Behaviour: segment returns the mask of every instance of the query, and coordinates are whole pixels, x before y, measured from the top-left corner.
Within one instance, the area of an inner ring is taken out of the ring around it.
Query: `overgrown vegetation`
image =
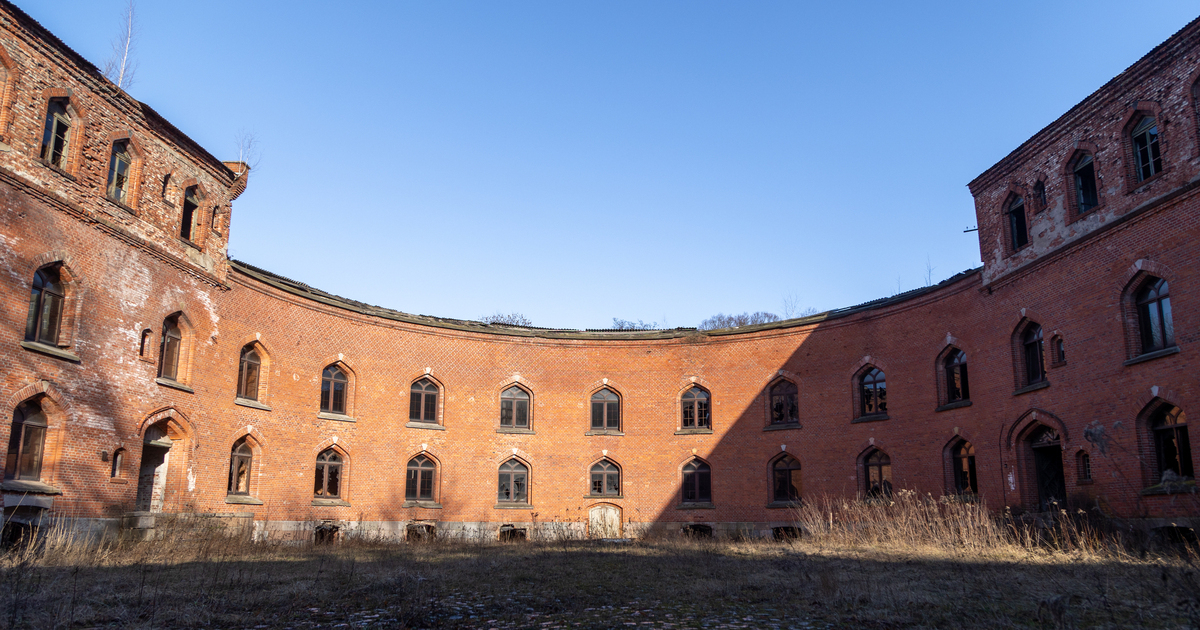
[[[793,529],[779,529],[780,540],[687,537],[659,526],[646,538],[623,543],[563,539],[510,542],[447,539],[412,544],[352,538],[329,544],[253,543],[227,539],[219,529],[190,528],[171,531],[157,541],[93,543],[65,526],[43,531],[33,544],[19,543],[0,556],[0,628],[107,627],[225,627],[308,628],[312,627],[605,628],[631,623],[653,627],[767,627],[1176,628],[1200,626],[1200,591],[1195,574],[1196,547],[1149,539],[1076,514],[1059,513],[1026,520],[992,515],[982,505],[902,492],[890,500],[870,502],[818,498],[794,510]]]

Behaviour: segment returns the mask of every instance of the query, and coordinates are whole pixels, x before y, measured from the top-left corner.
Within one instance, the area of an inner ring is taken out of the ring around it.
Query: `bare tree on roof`
[[[138,63],[135,59],[135,44],[139,28],[136,18],[134,0],[128,0],[122,16],[122,25],[120,33],[112,42],[112,54],[105,63],[103,74],[121,89],[126,91],[133,83]]]
[[[500,324],[504,325],[529,326],[533,325],[532,321],[522,314],[514,312],[506,314],[499,312],[481,317],[480,321],[486,324]]]
[[[732,314],[728,315],[720,313],[702,321],[697,328],[701,330],[709,330],[738,327],[780,321],[780,317],[773,313],[760,311],[752,313],[747,312],[739,314]]]

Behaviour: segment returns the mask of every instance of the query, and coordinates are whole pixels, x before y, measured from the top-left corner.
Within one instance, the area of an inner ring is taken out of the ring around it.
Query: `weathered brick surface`
[[[770,504],[770,461],[785,450],[802,462],[805,494],[853,494],[861,489],[861,455],[874,445],[890,454],[896,486],[941,495],[951,486],[948,446],[961,436],[975,445],[981,495],[994,507],[1034,508],[1037,498],[1027,437],[1037,422],[1062,432],[1066,489],[1082,504],[1124,517],[1195,516],[1193,495],[1143,496],[1154,460],[1143,411],[1160,399],[1192,411],[1198,392],[1192,345],[1200,325],[1197,263],[1200,199],[1190,182],[1200,173],[1193,85],[1200,29],[1191,25],[973,182],[985,267],[932,288],[847,313],[728,334],[593,334],[506,330],[360,308],[224,260],[229,204],[246,183],[160,118],[107,83],[91,67],[10,6],[4,6],[0,59],[9,69],[0,115],[0,271],[4,414],[31,397],[40,397],[51,419],[42,481],[61,489],[52,513],[89,518],[115,517],[134,508],[144,433],[150,425],[166,426],[172,440],[164,506],[166,512],[252,512],[257,521],[508,523],[585,520],[588,508],[603,501],[617,505],[630,531],[651,523],[784,524],[791,516]],[[68,309],[59,348],[80,358],[75,362],[21,347],[31,278],[38,267],[59,261],[68,271]],[[1146,272],[1169,279],[1179,353],[1125,366],[1137,352],[1129,289]],[[1163,118],[1165,174],[1138,188],[1124,184],[1122,130],[1136,102],[1152,100]],[[1067,362],[1048,368],[1049,387],[1019,395],[1013,332],[1030,319],[1066,342]],[[37,160],[47,94],[70,97],[85,120],[76,161],[62,173]],[[1062,168],[1078,141],[1094,143],[1103,179],[1104,205],[1095,213],[1073,221],[1065,203]],[[1012,190],[1029,191],[1040,177],[1047,185],[1049,207],[1031,216],[1033,244],[1015,255],[1004,252],[1000,205]],[[111,141],[136,138],[140,194],[126,209],[103,196]],[[938,358],[950,344],[968,353],[972,405],[939,412]],[[867,363],[886,370],[889,395],[887,419],[855,423],[853,376]],[[191,391],[155,382],[163,319],[182,312],[185,339],[180,381]],[[312,480],[316,455],[332,445],[344,454],[343,506],[313,506]],[[404,507],[404,468],[422,451],[438,462],[436,508]],[[251,493],[262,505],[229,504],[226,495],[230,448],[248,434],[255,448]],[[318,417],[321,369],[337,361],[351,377],[350,421]],[[496,509],[497,467],[514,456],[530,467],[530,509]],[[709,462],[713,472],[713,508],[681,509],[680,470],[694,456]],[[778,378],[791,379],[800,390],[800,426],[769,431],[766,390]],[[589,435],[588,398],[604,385],[622,395],[623,435]],[[531,434],[499,433],[500,392],[517,382],[533,394]],[[265,356],[260,409],[235,403],[239,354],[253,342]],[[680,396],[695,383],[712,392],[713,433],[680,435]],[[408,424],[409,387],[426,376],[441,388],[438,430]],[[206,193],[202,234],[193,245],[177,239],[182,190],[193,179]],[[605,456],[623,468],[623,497],[606,501],[588,497],[588,468]],[[1078,483],[1074,463],[1078,451],[1090,452],[1094,484]],[[110,479],[109,455],[125,448],[124,477]],[[145,329],[151,329],[145,357],[138,354]]]

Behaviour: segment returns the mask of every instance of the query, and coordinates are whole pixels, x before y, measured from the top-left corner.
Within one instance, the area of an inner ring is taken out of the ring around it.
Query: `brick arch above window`
[[[1064,450],[1070,445],[1070,437],[1065,423],[1056,415],[1043,409],[1035,408],[1030,408],[1009,425],[1002,427],[1001,433],[1004,438],[1005,447],[1011,452],[1026,438],[1037,425],[1047,426],[1055,430],[1059,433]]]
[[[1126,192],[1132,192],[1154,179],[1169,169],[1169,141],[1166,133],[1168,121],[1163,117],[1161,105],[1157,101],[1143,100],[1137,102],[1126,114],[1121,130],[1122,158],[1125,164],[1124,174]],[[1160,170],[1143,179],[1138,178],[1138,162],[1131,133],[1147,117],[1154,117],[1158,130],[1157,137],[1162,166]]]
[[[119,129],[111,132],[104,138],[105,153],[104,184],[107,196],[113,147],[118,142],[125,142],[131,161],[129,168],[127,187],[125,193],[125,201],[117,201],[130,209],[137,210],[140,202],[146,153],[141,143],[131,129]]]
[[[404,413],[408,414],[408,421],[406,426],[411,428],[442,429],[445,425],[445,409],[447,390],[445,383],[433,373],[432,369],[427,369],[418,373],[412,374],[408,377],[405,393]],[[427,409],[423,400],[419,419],[413,417],[414,386],[422,380],[426,380],[436,388],[434,418],[426,418]]]
[[[321,360],[319,369],[315,376],[317,390],[319,414],[333,415],[331,419],[345,420],[355,418],[355,403],[358,375],[342,353],[336,355],[326,356]],[[332,367],[336,369],[342,373],[346,380],[344,399],[344,412],[325,411],[322,406],[324,399],[324,371]]]
[[[189,210],[188,191],[194,189],[196,203],[188,230],[189,234],[188,241],[202,249],[211,227],[210,219],[214,204],[214,199],[204,185],[194,177],[188,177],[179,183],[176,206],[178,213],[171,228],[177,236],[182,236],[183,223]]]
[[[69,254],[60,250],[53,250],[36,255],[32,260],[32,267],[27,276],[27,282],[32,282],[34,273],[54,266],[59,275],[59,280],[64,293],[57,347],[62,348],[73,348],[82,319],[83,307],[86,300],[87,288],[84,278],[77,270],[73,257]]]
[[[1125,271],[1120,297],[1122,321],[1125,334],[1126,365],[1175,353],[1178,349],[1175,335],[1170,335],[1171,340],[1163,339],[1164,344],[1152,344],[1148,348],[1143,337],[1143,316],[1150,314],[1139,305],[1139,298],[1144,291],[1160,280],[1165,281],[1168,289],[1177,276],[1173,270],[1165,265],[1152,260],[1140,259]],[[1157,305],[1165,314],[1167,310],[1163,306],[1170,303],[1169,297],[1164,297]]]
[[[137,436],[145,436],[148,429],[157,424],[165,422],[167,427],[167,436],[174,441],[187,440],[193,449],[199,447],[198,435],[193,424],[187,415],[174,406],[166,406],[147,414],[138,425]]]
[[[1062,164],[1060,173],[1064,184],[1064,205],[1067,209],[1067,215],[1066,220],[1068,224],[1090,214],[1104,206],[1105,199],[1102,193],[1104,172],[1099,161],[1100,150],[1098,146],[1090,141],[1080,140],[1075,143]],[[1079,202],[1079,189],[1076,179],[1076,168],[1087,156],[1091,156],[1094,172],[1094,178],[1096,189],[1096,205],[1090,209],[1082,210]]]
[[[35,158],[40,160],[46,118],[51,101],[55,99],[63,99],[67,104],[67,111],[71,120],[67,141],[67,149],[61,170],[74,178],[80,177],[80,166],[82,162],[83,147],[86,143],[88,122],[88,110],[70,88],[55,87],[43,90],[37,102],[38,124],[32,126],[32,145]]]

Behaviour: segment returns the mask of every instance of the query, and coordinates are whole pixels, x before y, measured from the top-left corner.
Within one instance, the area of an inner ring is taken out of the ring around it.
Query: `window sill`
[[[711,509],[715,509],[715,505],[710,502],[693,502],[691,503],[682,503],[676,506],[676,510],[688,510]]]
[[[406,427],[411,428],[431,430],[446,431],[445,427],[433,422],[410,421],[405,424]]]
[[[1183,481],[1163,483],[1144,489],[1139,493],[1143,496],[1152,495],[1191,494],[1198,493],[1195,479]]]
[[[24,349],[77,363],[81,363],[81,358],[72,353],[50,345],[37,342],[27,341],[23,341],[19,344]]]
[[[794,501],[773,501],[764,506],[769,509],[796,509],[802,507],[803,503],[798,500]]]
[[[499,503],[494,506],[494,509],[511,509],[528,510],[533,509],[533,505],[526,503]]]
[[[345,500],[328,498],[316,498],[312,500],[312,506],[340,506],[349,507],[351,504]]]
[[[238,397],[234,401],[236,405],[258,409],[266,411],[272,411],[271,407],[255,400]]]
[[[192,388],[171,379],[160,377],[155,379],[155,382],[160,385],[189,393],[195,393]]]
[[[1072,203],[1069,212],[1069,217],[1067,221],[1067,225],[1071,224],[1089,217],[1105,209],[1107,207],[1102,203],[1101,203],[1091,208],[1085,212],[1078,212],[1076,204]]]
[[[769,425],[763,428],[763,432],[772,431],[777,431],[799,429],[803,426],[798,422],[793,423],[782,423]]]
[[[496,433],[501,434],[524,434],[533,435],[537,433],[531,429],[517,428],[510,428],[502,427],[496,429]]]
[[[265,503],[261,500],[247,495],[227,495],[225,498],[225,503],[230,504],[255,505],[262,505]],[[316,504],[314,500],[314,505]]]
[[[128,479],[121,477],[109,477],[109,483],[116,484],[128,484]]]
[[[852,420],[851,423],[864,423],[881,421],[885,421],[890,419],[889,415],[885,413],[875,414],[861,416]]]
[[[622,495],[596,495],[590,494],[588,495],[584,495],[583,498],[588,499],[622,499],[626,498]]]
[[[614,436],[624,436],[625,434],[618,430],[605,429],[603,430],[592,430],[585,432],[585,436],[607,435]]]
[[[1143,354],[1123,362],[1123,366],[1128,366],[1179,353],[1182,350],[1177,346],[1169,347]]]
[[[977,494],[972,492],[965,492],[961,493],[947,495],[943,497],[947,503],[970,504],[974,504],[979,503],[979,498]]]
[[[1041,381],[1021,388],[1013,392],[1013,396],[1021,395],[1026,393],[1050,387],[1050,382],[1046,380]]]
[[[324,412],[320,412],[316,415],[320,419],[322,419],[353,423],[356,422],[356,418],[341,414]]]
[[[1093,485],[1095,480],[1091,479],[1079,479],[1081,480],[1077,480],[1076,485]]]
[[[1145,179],[1138,181],[1129,188],[1125,195],[1131,195],[1143,192],[1145,188],[1157,180],[1165,176],[1172,169],[1168,167]]]
[[[971,400],[960,400],[936,407],[934,411],[939,412],[960,408],[972,406]]]
[[[711,428],[681,428],[674,432],[674,435],[706,435],[714,433]]]
[[[20,492],[34,494],[61,495],[62,491],[55,487],[38,481],[24,480],[4,480],[0,485],[0,490],[7,492]]]
[[[438,502],[421,500],[422,501],[413,501],[409,500],[404,502],[400,507],[407,508],[442,509],[443,506]]]
[[[77,178],[73,175],[65,170],[43,159],[37,160],[44,166],[73,182],[78,182]]]
[[[106,195],[104,198],[106,201],[116,206],[122,210],[132,215],[136,216],[137,214],[135,210],[122,202],[111,198]]]
[[[201,251],[202,247],[196,243],[188,239],[179,236],[178,240],[185,245],[196,250]]]

